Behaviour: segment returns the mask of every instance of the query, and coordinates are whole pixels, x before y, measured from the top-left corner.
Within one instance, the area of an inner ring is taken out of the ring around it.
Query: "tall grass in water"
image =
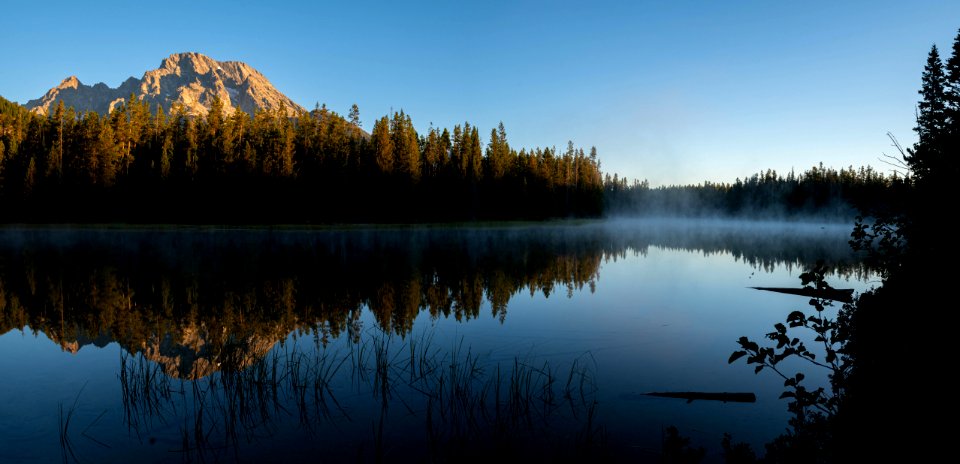
[[[176,393],[183,393],[183,385],[179,386],[179,390],[174,389],[174,380],[164,374],[161,366],[157,363],[149,362],[140,354],[132,355],[125,352],[121,352],[118,378],[120,382],[124,421],[130,431],[136,434],[138,438],[142,438],[141,429],[150,425],[154,419],[163,421],[166,415],[162,409],[168,405],[172,405],[172,395]]]
[[[64,407],[61,402],[58,406],[59,417],[58,424],[59,433],[58,434],[62,457],[65,464],[71,462],[70,459],[74,462],[79,462],[72,443],[69,436],[69,429],[72,418],[76,410],[80,395],[83,389],[81,389],[74,401],[73,405],[67,410],[66,415],[64,413]]]
[[[242,368],[218,371],[203,379],[175,382],[144,356],[121,357],[120,379],[126,426],[138,434],[159,424],[181,424],[178,452],[187,460],[205,461],[240,457],[249,444],[254,451],[269,448],[272,442],[291,439],[291,430],[298,430],[321,442],[338,436],[334,453],[361,450],[349,459],[385,461],[445,461],[464,456],[542,456],[544,452],[567,457],[590,452],[604,432],[594,423],[597,408],[593,358],[586,355],[560,366],[528,357],[498,363],[474,351],[460,339],[449,350],[437,345],[432,331],[404,338],[371,328],[359,342],[343,345],[299,344],[296,337]]]
[[[81,394],[86,387],[86,383],[77,394],[72,405],[65,412],[63,402],[59,403],[58,408],[58,437],[61,450],[61,456],[64,463],[72,462],[77,463],[82,462],[77,456],[74,445],[70,437],[70,426],[78,407]],[[107,414],[108,410],[104,410],[80,432],[81,436],[102,448],[110,448],[110,446],[88,433],[90,428],[98,424],[103,417]]]

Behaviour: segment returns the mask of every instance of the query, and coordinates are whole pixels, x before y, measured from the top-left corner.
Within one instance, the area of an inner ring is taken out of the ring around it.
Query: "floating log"
[[[845,303],[852,303],[854,289],[819,289],[811,288],[767,287],[749,287],[754,289],[789,294],[804,296],[814,298],[819,298],[839,301]]]
[[[701,400],[746,403],[756,403],[756,397],[754,393],[731,393],[723,392],[719,393],[713,392],[651,392],[642,394],[631,394],[621,395],[625,399],[639,399],[640,396],[650,396],[670,398],[685,399],[689,403],[695,400]]]

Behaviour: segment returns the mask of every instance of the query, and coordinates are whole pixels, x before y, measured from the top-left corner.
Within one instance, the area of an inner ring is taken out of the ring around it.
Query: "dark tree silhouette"
[[[810,300],[817,312],[812,316],[795,311],[767,337],[778,345],[766,348],[744,337],[739,341],[742,349],[731,356],[731,362],[743,355],[759,372],[787,358],[808,356],[798,338],[791,338],[787,331],[801,327],[813,328],[817,334],[816,340],[828,344],[826,358],[813,360],[831,368],[832,396],[800,388],[802,377],[785,379],[786,397],[791,398],[791,407],[823,405],[821,412],[793,423],[793,429],[767,446],[767,462],[815,462],[898,461],[934,461],[942,459],[953,433],[936,425],[929,415],[953,395],[952,386],[942,381],[942,368],[952,362],[954,318],[948,304],[955,299],[950,290],[957,284],[952,274],[944,268],[960,258],[948,220],[954,195],[952,183],[960,171],[957,138],[960,128],[956,73],[960,55],[960,35],[948,60],[949,71],[945,73],[936,46],[931,48],[922,76],[916,128],[918,140],[914,146],[901,152],[909,172],[896,201],[866,209],[855,225],[850,244],[857,250],[866,250],[882,276],[882,286],[864,293],[830,319],[825,318],[822,300]],[[811,274],[804,274],[806,285]]]

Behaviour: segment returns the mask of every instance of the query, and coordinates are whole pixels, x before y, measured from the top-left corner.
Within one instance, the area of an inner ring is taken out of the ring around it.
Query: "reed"
[[[326,432],[349,433],[360,443],[369,443],[375,460],[390,460],[400,448],[426,454],[425,460],[446,460],[475,453],[513,453],[535,444],[549,450],[596,446],[605,436],[596,421],[598,409],[594,373],[597,365],[588,353],[563,366],[529,357],[497,362],[475,352],[461,337],[447,350],[436,344],[434,333],[426,331],[407,339],[373,328],[361,334],[358,343],[343,339],[338,343],[285,343],[241,369],[225,369],[200,380],[182,381],[190,387],[178,389],[153,363],[141,356],[121,356],[120,379],[125,422],[139,434],[141,428],[181,420],[180,451],[185,460],[213,461],[231,454],[240,456],[244,447],[276,435],[285,423],[293,423],[313,437],[329,436]],[[64,432],[64,455],[70,452]],[[69,410],[63,420],[69,425]]]
[[[73,404],[64,414],[64,409],[62,401],[58,406],[59,414],[58,428],[59,441],[61,449],[61,455],[65,464],[71,462],[70,459],[74,462],[79,462],[68,432],[73,415],[76,410],[80,395],[79,392]]]
[[[161,366],[148,360],[141,354],[129,354],[121,351],[120,360],[120,368],[117,375],[120,383],[121,391],[121,402],[123,410],[124,422],[128,429],[142,439],[141,428],[150,425],[147,421],[158,420],[163,421],[166,415],[162,409],[164,405],[171,404],[171,400],[174,393],[183,393],[182,384],[178,390],[174,386],[174,380],[164,374]]]

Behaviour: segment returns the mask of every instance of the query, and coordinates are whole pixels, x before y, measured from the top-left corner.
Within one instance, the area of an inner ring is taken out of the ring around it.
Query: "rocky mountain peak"
[[[62,81],[56,88],[62,90],[71,88],[75,89],[82,85],[79,80],[76,76],[72,75]]]
[[[283,107],[289,117],[304,109],[274,88],[270,82],[258,71],[245,63],[234,61],[218,61],[197,52],[174,53],[162,60],[159,68],[145,72],[139,80],[132,76],[115,89],[100,83],[90,86],[82,84],[76,76],[70,76],[39,99],[28,101],[26,106],[36,113],[45,114],[56,106],[57,102],[62,100],[66,106],[72,106],[80,112],[95,111],[104,114],[121,104],[132,94],[137,98],[148,103],[153,110],[159,104],[167,112],[177,106],[182,106],[188,115],[199,116],[206,115],[214,98],[218,96],[223,103],[225,111],[230,115],[237,107],[252,115],[257,109],[276,110]]]
[[[205,55],[193,52],[173,53],[162,61],[159,70],[168,70],[177,73],[182,73],[186,72],[196,74],[206,74],[219,67],[219,63]]]

